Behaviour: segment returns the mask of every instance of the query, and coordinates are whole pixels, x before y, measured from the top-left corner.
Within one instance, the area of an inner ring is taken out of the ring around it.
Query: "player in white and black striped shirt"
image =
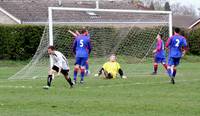
[[[51,85],[52,79],[52,75],[57,72],[59,76],[60,72],[61,73],[63,74],[65,78],[68,82],[72,88],[73,84],[70,77],[69,76],[69,69],[68,62],[66,58],[61,52],[57,51],[56,51],[54,46],[49,46],[48,49],[48,54],[52,57],[53,61],[53,66],[49,71],[48,77],[47,80],[47,86],[43,87],[46,89],[48,89]]]

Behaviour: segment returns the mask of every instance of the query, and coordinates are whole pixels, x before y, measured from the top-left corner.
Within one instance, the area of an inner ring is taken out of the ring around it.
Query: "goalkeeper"
[[[115,54],[112,54],[110,57],[108,62],[106,62],[100,70],[98,74],[95,74],[95,76],[99,76],[103,73],[106,79],[113,79],[117,77],[117,73],[119,73],[121,78],[125,78],[124,79],[128,77],[124,76],[124,74],[121,68],[119,63],[116,61],[116,57]]]

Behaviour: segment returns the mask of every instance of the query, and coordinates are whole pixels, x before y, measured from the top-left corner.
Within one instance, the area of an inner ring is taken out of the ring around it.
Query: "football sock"
[[[154,73],[157,73],[158,65],[159,64],[154,64]]]
[[[167,64],[163,64],[164,67],[167,71]]]
[[[85,80],[84,79],[84,76],[85,70],[83,69],[81,69],[81,81]]]
[[[74,68],[74,80],[78,79],[77,78],[78,69],[76,68]]]
[[[50,88],[52,80],[52,75],[48,75],[47,82],[47,84]]]
[[[72,86],[73,84],[70,77],[67,79],[67,80],[70,85]]]
[[[86,67],[85,65],[86,71],[86,73],[84,74],[88,75],[89,71],[89,65],[87,61],[86,63]]]
[[[118,71],[122,79],[123,74],[123,70],[120,68]]]
[[[170,76],[173,77],[173,71],[174,73],[173,67],[170,68],[171,70]]]
[[[86,70],[87,72],[89,68],[89,64],[87,63],[86,63]]]
[[[169,67],[167,70],[169,77],[171,77],[171,69]]]
[[[173,75],[171,76],[175,77],[176,75],[176,69],[173,70]]]

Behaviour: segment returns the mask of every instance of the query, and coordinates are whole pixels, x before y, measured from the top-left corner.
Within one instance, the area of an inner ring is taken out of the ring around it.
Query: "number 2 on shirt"
[[[175,46],[178,47],[179,47],[180,41],[179,39],[176,39],[176,42]]]
[[[83,40],[80,40],[80,47],[83,47],[84,43],[83,45]]]

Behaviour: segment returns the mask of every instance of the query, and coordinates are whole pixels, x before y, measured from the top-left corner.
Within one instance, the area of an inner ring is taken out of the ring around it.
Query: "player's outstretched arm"
[[[75,32],[77,36],[81,34],[76,30]]]
[[[99,76],[103,73],[104,69],[105,68],[102,68],[100,69],[98,74],[95,74],[95,77]]]
[[[70,30],[67,31],[70,33],[75,37],[79,36],[78,35]]]

